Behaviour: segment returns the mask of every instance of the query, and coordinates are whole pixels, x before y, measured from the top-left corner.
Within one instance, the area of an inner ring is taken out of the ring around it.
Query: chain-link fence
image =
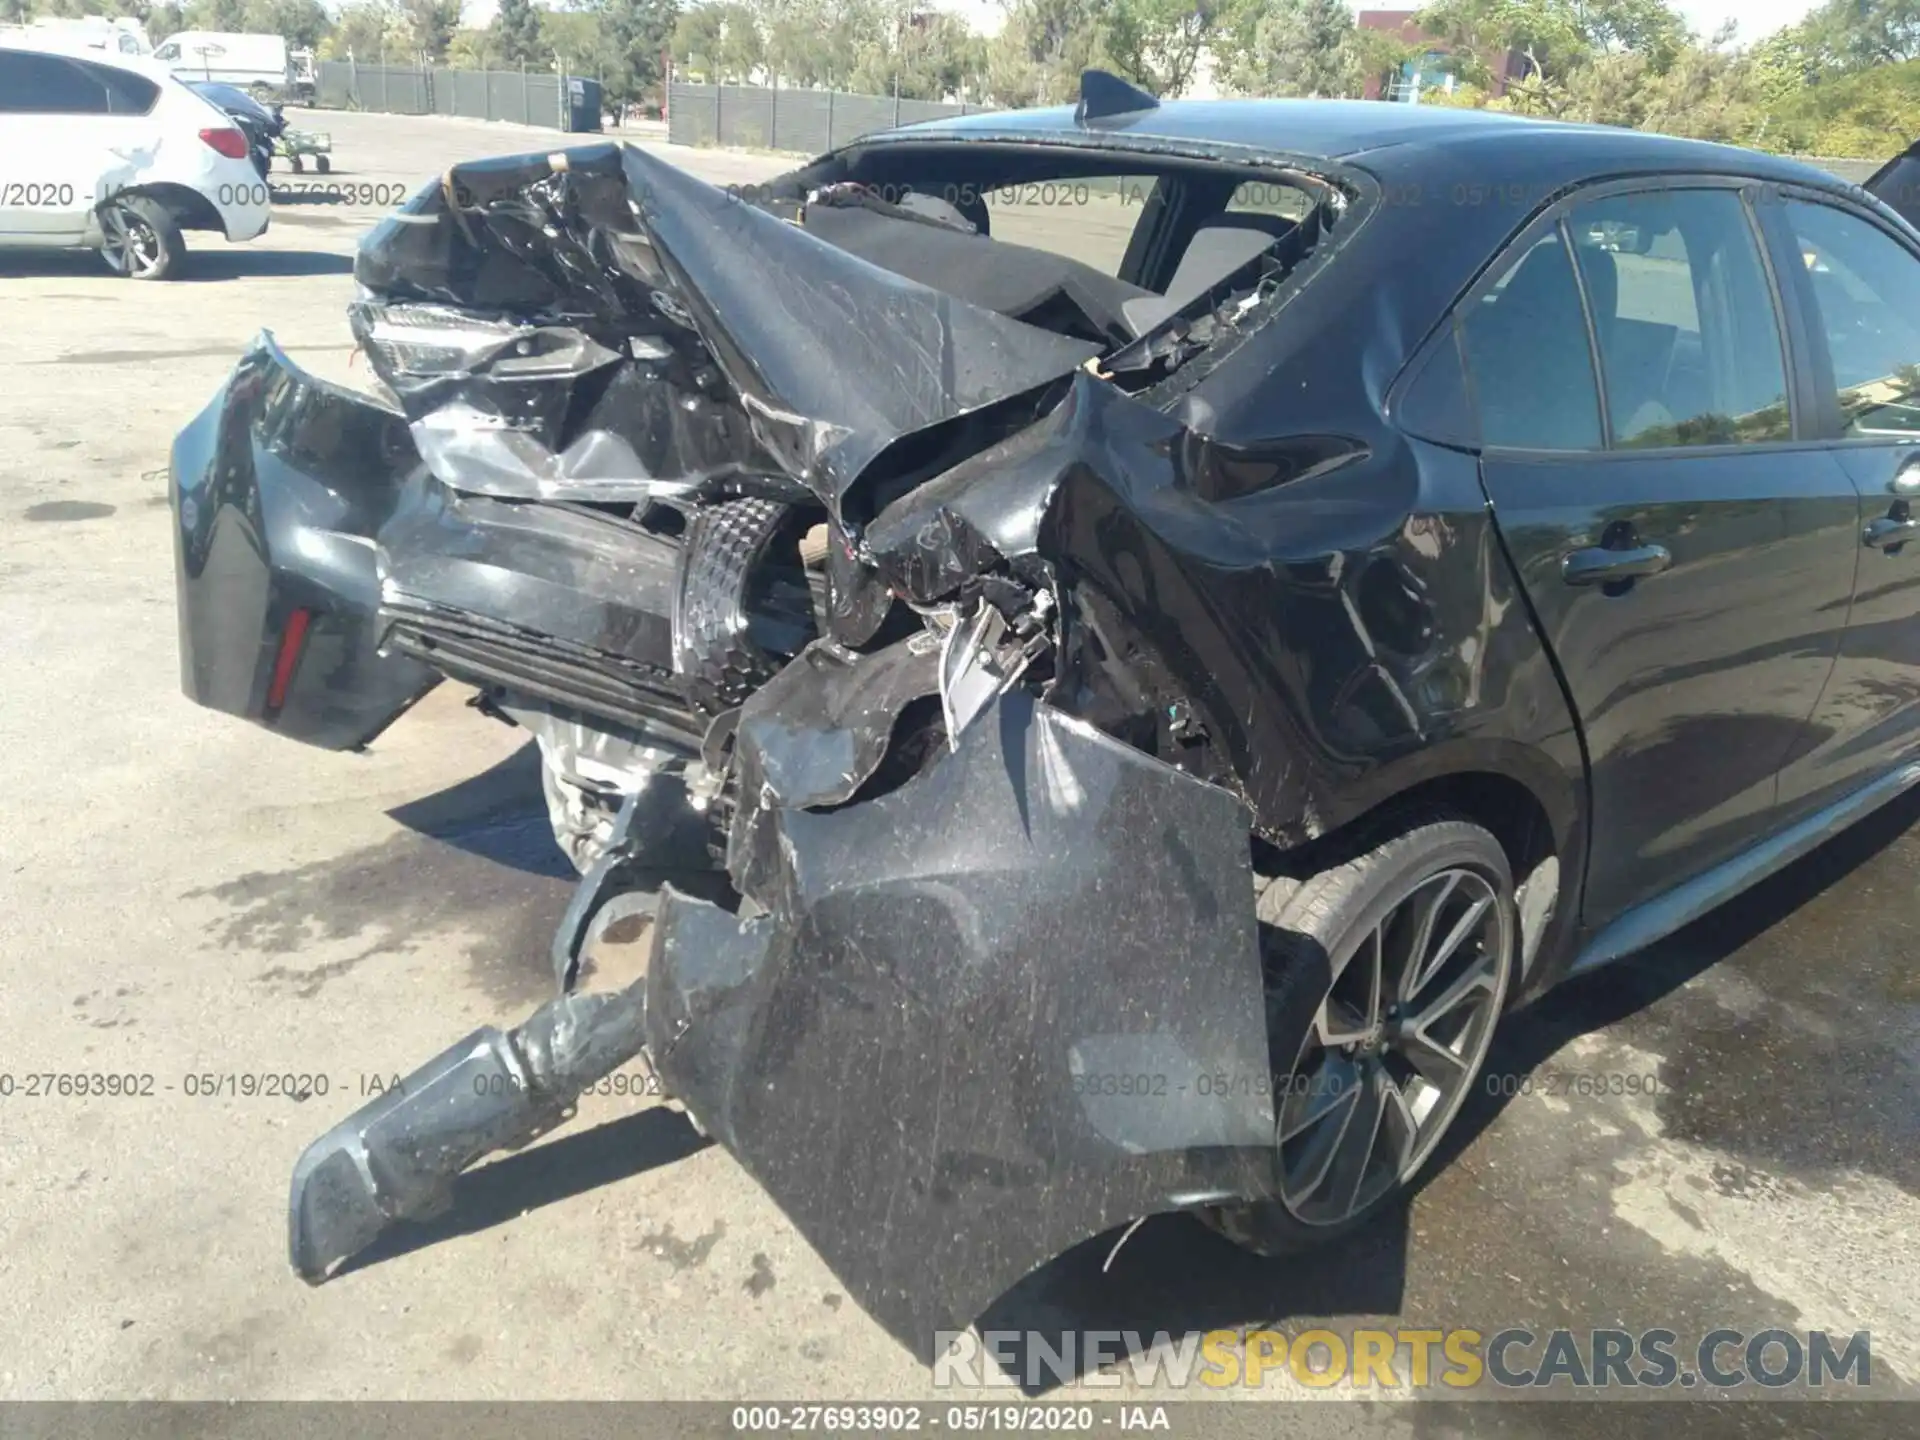
[[[324,108],[357,109],[407,115],[438,114],[541,126],[572,132],[601,130],[601,84],[593,78],[524,71],[482,71],[359,64],[354,61],[321,61],[316,78],[316,104]]]
[[[669,140],[679,144],[763,149],[812,155],[836,148],[864,134],[929,119],[969,113],[986,107],[796,88],[675,83],[669,86],[668,107]]]

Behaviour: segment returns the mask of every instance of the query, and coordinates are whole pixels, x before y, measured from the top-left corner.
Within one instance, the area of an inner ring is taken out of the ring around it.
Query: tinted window
[[[1781,333],[1755,234],[1739,196],[1726,190],[1679,190],[1610,197],[1576,207],[1568,216],[1601,356],[1613,442],[1622,448],[1764,442],[1792,438]]]
[[[107,113],[133,115],[144,114],[151,110],[159,95],[159,85],[144,77],[121,70],[84,62],[74,62],[90,85],[98,85],[105,91]]]
[[[1602,442],[1588,336],[1572,265],[1557,230],[1529,248],[1497,281],[1490,292],[1461,311],[1460,336],[1485,445],[1571,450],[1599,448]]]
[[[1784,209],[1800,250],[1832,358],[1841,411],[1849,434],[1920,434],[1920,263],[1900,244],[1873,225],[1826,206],[1791,201]]]
[[[107,99],[104,87],[88,83],[79,66],[70,60],[41,54],[0,51],[0,111],[15,113],[107,114]]]
[[[1920,224],[1920,155],[1909,153],[1896,158],[1868,181],[1865,188],[1879,199],[1890,206],[1911,224]]]
[[[0,51],[0,112],[52,114],[146,114],[158,98],[158,85],[141,76],[75,59],[38,54]]]

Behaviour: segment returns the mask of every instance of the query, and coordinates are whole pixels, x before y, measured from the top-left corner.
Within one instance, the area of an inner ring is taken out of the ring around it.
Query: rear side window
[[[158,97],[158,85],[141,76],[75,59],[31,53],[0,51],[0,112],[67,115],[135,115],[150,112]]]
[[[1482,441],[1486,446],[1557,450],[1599,449],[1602,435],[1588,336],[1572,262],[1557,229],[1528,248],[1479,300],[1469,302],[1460,314],[1460,339],[1479,420]]]
[[[99,87],[89,86],[76,64],[63,58],[33,53],[0,51],[0,112],[51,114],[106,114],[106,97]]]
[[[148,113],[158,100],[160,89],[156,83],[142,76],[125,71],[84,62],[75,62],[90,83],[102,86],[106,97],[107,113],[119,115],[142,115]]]
[[[1920,226],[1920,154],[1908,153],[1896,158],[1867,182],[1866,189],[1897,212],[1910,224]]]
[[[1920,434],[1920,261],[1878,227],[1840,211],[1814,203],[1790,202],[1784,207],[1815,301],[1832,361],[1840,409],[1848,435]]]
[[[1740,197],[1730,190],[1665,190],[1606,197],[1574,208],[1568,218],[1601,358],[1613,444],[1628,448],[1758,443],[1792,438],[1781,330],[1754,231]]]

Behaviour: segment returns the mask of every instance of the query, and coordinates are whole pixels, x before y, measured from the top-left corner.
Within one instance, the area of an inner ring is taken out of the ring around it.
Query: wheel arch
[[[1523,966],[1516,998],[1536,993],[1564,968],[1580,907],[1580,884],[1585,872],[1586,826],[1580,779],[1549,755],[1515,742],[1462,742],[1421,752],[1417,767],[1388,772],[1362,807],[1305,845],[1272,851],[1256,861],[1257,869],[1301,878],[1379,842],[1388,828],[1400,828],[1409,816],[1444,813],[1479,825],[1493,835],[1507,857],[1516,887],[1522,922]]]
[[[173,182],[153,182],[126,186],[100,203],[104,205],[121,196],[141,196],[151,199],[165,207],[181,230],[213,231],[224,235],[227,227],[216,206],[204,195],[188,186]]]

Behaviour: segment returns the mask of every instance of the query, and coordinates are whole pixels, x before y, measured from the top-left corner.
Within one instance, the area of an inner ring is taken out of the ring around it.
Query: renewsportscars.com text
[[[1862,1390],[1873,1384],[1870,1332],[1714,1329],[1692,1337],[1668,1329],[1509,1329],[1311,1329],[1293,1335],[1271,1330],[1142,1335],[1134,1331],[1044,1332],[1007,1330],[937,1332],[933,1384],[950,1390],[1076,1383],[1089,1386],[1280,1387],[1429,1390],[1446,1395],[1482,1388],[1589,1393],[1625,1389],[1719,1392],[1753,1387],[1778,1392],[1793,1388]]]

